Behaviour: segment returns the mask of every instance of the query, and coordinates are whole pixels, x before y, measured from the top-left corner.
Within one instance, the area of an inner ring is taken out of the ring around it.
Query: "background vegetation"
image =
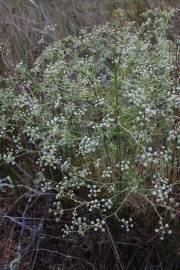
[[[140,14],[147,9],[157,7],[166,8],[169,6],[173,6],[178,8],[180,4],[180,0],[106,0],[90,0],[80,0],[76,1],[72,0],[50,0],[52,1],[44,0],[0,0],[0,69],[1,73],[18,63],[22,59],[29,64],[33,62],[40,53],[48,44],[53,42],[57,38],[66,37],[64,36],[77,34],[82,27],[90,27],[102,24],[113,19],[117,19],[124,23],[125,23],[127,19],[141,21]],[[179,29],[179,17],[177,14],[176,19],[176,29]]]

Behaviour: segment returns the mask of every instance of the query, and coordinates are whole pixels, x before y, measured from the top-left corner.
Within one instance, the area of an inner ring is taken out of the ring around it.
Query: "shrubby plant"
[[[151,12],[144,14],[144,23],[136,28],[136,23],[130,23],[124,27],[114,24],[107,24],[100,27],[96,27],[90,32],[83,30],[78,37],[68,37],[49,46],[35,63],[34,68],[29,71],[21,62],[16,68],[16,77],[4,79],[0,93],[1,97],[0,139],[1,147],[1,167],[11,171],[12,182],[16,188],[23,183],[23,187],[31,186],[34,190],[55,196],[49,211],[53,213],[57,222],[60,222],[63,235],[67,236],[72,233],[79,233],[83,235],[88,230],[106,232],[108,220],[114,218],[119,222],[119,230],[127,232],[134,230],[137,214],[146,215],[148,211],[154,211],[154,217],[156,225],[151,232],[158,235],[163,240],[166,235],[173,233],[173,221],[176,217],[179,205],[177,199],[177,186],[178,182],[180,141],[179,112],[180,101],[178,80],[175,76],[175,46],[167,38],[166,33],[169,28],[173,10],[168,13],[155,14]]]

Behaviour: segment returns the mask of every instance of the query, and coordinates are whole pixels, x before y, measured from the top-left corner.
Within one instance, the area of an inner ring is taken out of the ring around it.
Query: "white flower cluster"
[[[2,124],[0,127],[0,139],[4,137],[6,135],[7,131],[6,125],[3,126]]]
[[[71,159],[69,158],[66,159],[68,160],[62,161],[62,159],[60,156],[59,161],[61,168],[61,169],[63,172],[67,172],[70,168],[71,166]]]
[[[126,219],[124,219],[124,218],[120,220],[122,224],[121,223],[121,228],[125,230],[127,232],[129,232],[131,228],[135,227],[134,226],[132,220],[132,218]]]
[[[114,193],[115,189],[115,184],[112,184],[108,185],[107,189],[109,194],[110,194]]]
[[[29,142],[34,143],[35,143],[39,140],[42,139],[42,135],[39,130],[39,127],[35,126],[37,127],[29,126],[30,125],[26,126],[25,126],[22,131],[25,135],[29,137]]]
[[[17,102],[16,104],[19,108],[20,109],[22,114],[24,114],[23,110],[24,111],[25,109],[25,113],[27,114],[27,116],[39,115],[40,111],[40,106],[37,99],[35,97],[31,97],[30,95],[25,92],[23,94],[19,95],[19,99],[18,97]]]
[[[167,140],[169,142],[174,142],[177,144],[175,144],[177,149],[180,149],[180,128],[177,128],[177,130],[170,130],[168,135]]]
[[[76,209],[75,209],[72,214],[72,220],[70,225],[66,224],[65,225],[63,229],[62,228],[63,233],[63,237],[69,236],[68,235],[73,233],[77,233],[81,235],[85,235],[84,234],[87,229],[92,229],[96,232],[99,231],[104,232],[106,231],[105,226],[106,223],[105,220],[101,220],[98,218],[97,218],[94,220],[87,221],[89,220],[85,217],[82,217],[78,216]]]
[[[82,178],[87,179],[88,177],[89,176],[93,173],[87,168],[85,168],[78,171],[78,173],[79,177]],[[89,189],[89,184],[88,187]]]
[[[142,128],[150,124],[150,121],[154,119],[157,115],[158,114],[158,110],[155,108],[153,108],[153,107],[146,104],[144,104],[143,109],[142,111],[139,111],[138,116],[136,118],[137,121]],[[142,104],[141,105],[142,107]]]
[[[60,164],[62,158],[60,157],[58,160],[57,155],[57,149],[56,145],[50,144],[52,145],[44,145],[43,144],[42,149],[39,154],[40,155],[36,163],[39,164],[42,169],[45,167],[49,166],[53,168],[54,169],[56,169],[58,164]]]
[[[98,97],[95,101],[95,107],[99,107],[100,105],[100,107],[105,105],[106,102],[104,97]]]
[[[131,161],[126,160],[128,161],[124,160],[122,160],[121,163],[121,171],[125,171],[129,170],[130,162]]]
[[[90,154],[96,152],[96,150],[99,145],[99,139],[97,138],[91,138],[87,136],[84,136],[81,141],[79,145],[79,152],[84,156],[86,156],[86,154]]]
[[[159,164],[163,161],[168,162],[172,160],[172,151],[168,149],[169,150],[165,150],[165,148],[163,145],[160,150],[156,151],[153,151],[153,148],[151,147],[148,148],[146,152],[142,155],[140,157],[140,161],[143,165],[144,167],[148,167],[149,164]]]
[[[89,190],[88,197],[89,198],[95,197],[96,198],[97,197],[100,192],[101,194],[101,188],[94,184],[95,185],[90,186],[92,185],[89,185],[87,186]]]
[[[39,174],[40,178],[38,177],[39,178],[38,181],[39,182],[40,182],[42,192],[46,193],[44,192],[52,190],[53,186],[52,180],[45,178],[43,174],[43,169],[40,176]]]
[[[173,219],[175,219],[178,212],[179,206],[180,205],[179,202],[176,201],[175,198],[171,197],[169,197],[169,202],[167,208],[170,212],[170,217]]]
[[[21,142],[21,138],[17,136],[13,135],[12,138],[13,142],[15,146],[15,151],[14,149],[15,153],[15,154],[19,154],[20,152],[24,150],[24,149]]]
[[[170,130],[167,138],[167,141],[172,141],[176,140],[178,132],[175,130]]]
[[[168,235],[172,234],[172,230],[170,229],[168,224],[166,223],[167,224],[163,224],[163,222],[162,217],[159,222],[159,228],[157,228],[156,227],[155,232],[159,234],[159,236],[160,240],[164,240],[166,234],[170,234]]]
[[[104,179],[107,178],[111,178],[112,176],[113,171],[112,171],[111,167],[107,167],[107,169],[103,170],[102,175],[103,180]]]
[[[113,202],[112,199],[108,198],[110,199],[107,199],[103,198],[99,200],[97,199],[91,200],[91,201],[87,203],[87,205],[89,212],[93,212],[94,210],[98,210],[104,213],[108,211],[109,210],[111,210],[113,206]]]
[[[72,217],[71,225],[65,224],[64,228],[62,229],[63,235],[63,237],[65,237],[72,233],[78,233],[82,235],[84,235],[84,233],[88,226],[87,222],[87,218],[85,217],[79,217],[77,213],[76,208],[73,212]]]
[[[85,115],[88,110],[89,109],[85,107],[87,106],[82,106],[81,108],[77,108],[74,112],[74,115],[80,118]]]
[[[127,88],[126,92],[124,93],[123,94],[124,98],[125,98],[129,97],[128,98],[129,103],[139,106],[142,106],[142,104],[145,100],[145,95],[144,91],[141,86],[140,88],[139,86],[135,87],[134,86],[132,83],[132,82],[127,81],[125,85]],[[140,118],[143,122],[144,120],[143,112],[142,115],[143,117],[141,117],[141,114],[137,120],[138,121],[140,121]]]
[[[152,182],[154,186],[154,191],[153,189],[152,195],[155,196],[156,200],[157,203],[160,204],[167,205],[169,197],[172,192],[172,188],[170,184],[169,185],[169,180],[163,177],[158,174],[153,176],[153,180]]]
[[[51,211],[54,215],[56,219],[56,222],[59,222],[64,213],[64,209],[62,204],[60,200],[56,201],[53,203],[53,208],[51,208],[49,209],[49,213],[51,213]]]
[[[156,117],[157,111],[156,109],[152,109],[151,107],[145,109],[145,114],[150,118],[154,117],[155,115]],[[145,120],[148,121],[148,119],[146,116]]]
[[[98,217],[94,222],[92,219],[91,224],[91,225],[94,229],[94,231],[98,231],[98,230],[102,232],[105,232],[106,230],[104,225],[106,224],[104,220],[100,220]]]
[[[170,96],[170,100],[174,102],[174,107],[178,109],[179,107],[180,109],[180,89],[179,84],[176,89],[176,91],[174,90],[172,91],[172,95]]]
[[[15,159],[15,154],[13,149],[7,148],[6,149],[6,153],[0,154],[0,161],[1,159],[4,163],[14,165],[16,164]]]

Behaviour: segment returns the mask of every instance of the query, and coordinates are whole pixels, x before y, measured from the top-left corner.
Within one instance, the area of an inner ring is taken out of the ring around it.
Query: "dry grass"
[[[80,28],[85,27],[90,27],[101,24],[113,18],[124,21],[128,18],[133,19],[140,20],[140,15],[143,11],[156,5],[161,6],[166,8],[170,5],[180,6],[180,0],[161,0],[157,1],[141,0],[77,0],[79,1],[67,0],[0,0],[0,72],[1,74],[5,73],[7,69],[11,68],[21,60],[29,64],[33,62],[43,49],[45,47],[56,39],[69,35],[77,34]],[[52,25],[56,25],[55,31],[53,31],[47,27]],[[39,40],[43,37],[43,43],[38,44]]]
[[[0,37],[2,50],[1,53],[1,62],[8,67],[18,62],[22,59],[29,63],[37,56],[43,47],[55,40],[56,36],[60,37],[72,34],[72,35],[76,34],[81,27],[89,27],[93,25],[104,23],[109,18],[108,10],[106,6],[109,0],[100,1],[96,0],[91,1],[87,0],[84,1],[80,0],[76,3],[71,0],[55,0],[51,1],[43,0],[34,1],[28,0],[16,0],[12,1],[8,0],[0,0]],[[56,25],[56,31],[50,31],[47,27],[52,25]],[[44,39],[44,43],[40,46],[38,42],[43,35]],[[1,65],[1,69],[3,69],[2,64]]]

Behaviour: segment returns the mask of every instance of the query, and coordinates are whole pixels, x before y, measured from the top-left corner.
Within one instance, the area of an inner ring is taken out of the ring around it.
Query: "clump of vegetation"
[[[103,26],[94,28],[90,33],[83,30],[78,37],[68,37],[49,46],[37,60],[34,66],[30,72],[21,62],[16,68],[16,76],[3,80],[0,93],[1,97],[0,142],[1,152],[0,156],[1,164],[4,174],[4,182],[13,187],[17,194],[22,194],[25,190],[30,190],[32,195],[44,198],[43,203],[48,200],[49,215],[53,214],[59,228],[58,234],[64,238],[79,235],[84,236],[93,230],[99,234],[115,233],[127,234],[130,238],[134,234],[141,238],[141,222],[148,232],[146,236],[147,240],[153,239],[157,241],[176,238],[177,215],[179,207],[178,197],[179,153],[180,146],[179,111],[180,101],[178,81],[176,74],[178,47],[167,39],[167,32],[173,12],[171,10],[168,14],[164,12],[160,14],[151,12],[144,14],[144,23],[137,27],[135,23],[130,23],[122,28],[115,24],[107,24]],[[147,216],[151,218],[151,222],[147,221]],[[173,247],[176,248],[176,240]]]

